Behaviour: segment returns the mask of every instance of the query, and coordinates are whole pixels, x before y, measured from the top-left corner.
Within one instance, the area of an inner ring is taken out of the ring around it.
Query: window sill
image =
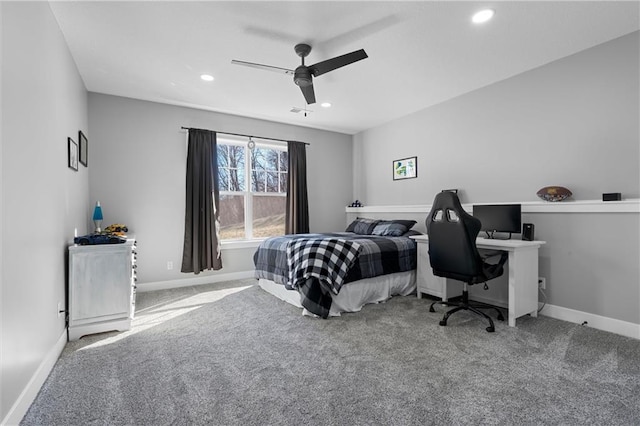
[[[249,248],[257,248],[265,239],[256,239],[254,240],[247,240],[225,241],[221,242],[221,246],[222,250],[242,249]]]

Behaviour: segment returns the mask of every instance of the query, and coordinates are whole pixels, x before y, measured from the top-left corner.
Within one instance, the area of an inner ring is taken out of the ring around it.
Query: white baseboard
[[[191,286],[197,285],[210,284],[219,282],[243,279],[254,278],[255,274],[254,269],[249,271],[244,271],[222,274],[206,275],[198,277],[164,281],[141,283],[137,284],[137,292],[144,292]]]
[[[606,317],[554,305],[546,304],[538,314],[541,315],[578,324],[583,324],[589,327],[637,339],[640,339],[640,324],[637,324]],[[477,295],[473,295],[473,300],[489,304],[507,309],[508,305],[501,301],[483,297]]]
[[[67,330],[66,327],[60,337],[45,357],[16,401],[0,424],[3,425],[18,425],[35,399],[37,395],[53,368],[64,348],[67,342]]]
[[[586,326],[632,338],[640,339],[640,324],[628,322],[579,311],[563,307],[548,304],[542,310],[540,314],[553,318],[567,321],[578,324],[584,324]]]

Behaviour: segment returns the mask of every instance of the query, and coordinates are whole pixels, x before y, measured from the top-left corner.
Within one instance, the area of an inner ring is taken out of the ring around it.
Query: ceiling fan
[[[311,46],[307,44],[302,43],[296,45],[294,49],[297,55],[301,57],[302,64],[294,70],[266,65],[236,60],[232,60],[233,64],[241,65],[292,75],[294,80],[295,84],[299,86],[303,94],[307,104],[311,105],[316,102],[313,84],[313,78],[350,64],[359,61],[368,57],[365,51],[362,49],[326,60],[309,66],[305,66],[305,57],[311,52]]]

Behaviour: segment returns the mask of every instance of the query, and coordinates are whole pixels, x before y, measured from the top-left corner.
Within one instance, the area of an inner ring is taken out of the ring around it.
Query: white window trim
[[[245,216],[244,220],[245,232],[245,238],[234,240],[221,240],[222,249],[235,249],[252,247],[256,247],[266,238],[253,238],[253,228],[251,225],[253,218],[253,195],[264,196],[286,197],[286,193],[260,192],[251,192],[251,163],[249,159],[248,139],[238,139],[226,136],[217,138],[217,143],[223,145],[231,145],[242,146],[245,151],[245,191],[219,191],[220,196],[226,195],[233,196],[243,196],[245,203]],[[286,142],[266,141],[259,138],[252,138],[257,147],[280,150],[286,152],[288,147]]]

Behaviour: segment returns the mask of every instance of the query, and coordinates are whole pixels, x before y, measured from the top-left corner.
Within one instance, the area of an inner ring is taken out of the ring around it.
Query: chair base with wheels
[[[438,324],[442,326],[446,326],[449,317],[454,313],[463,310],[468,310],[488,320],[489,325],[486,329],[487,332],[495,332],[495,327],[492,318],[479,309],[494,309],[497,313],[497,320],[504,321],[504,317],[501,311],[496,307],[487,304],[479,303],[470,304],[469,302],[467,285],[465,282],[462,294],[462,298],[460,302],[450,302],[436,301],[431,304],[429,310],[431,312],[435,312],[434,305],[439,304],[443,304],[450,305],[455,307],[446,312],[443,318]]]

